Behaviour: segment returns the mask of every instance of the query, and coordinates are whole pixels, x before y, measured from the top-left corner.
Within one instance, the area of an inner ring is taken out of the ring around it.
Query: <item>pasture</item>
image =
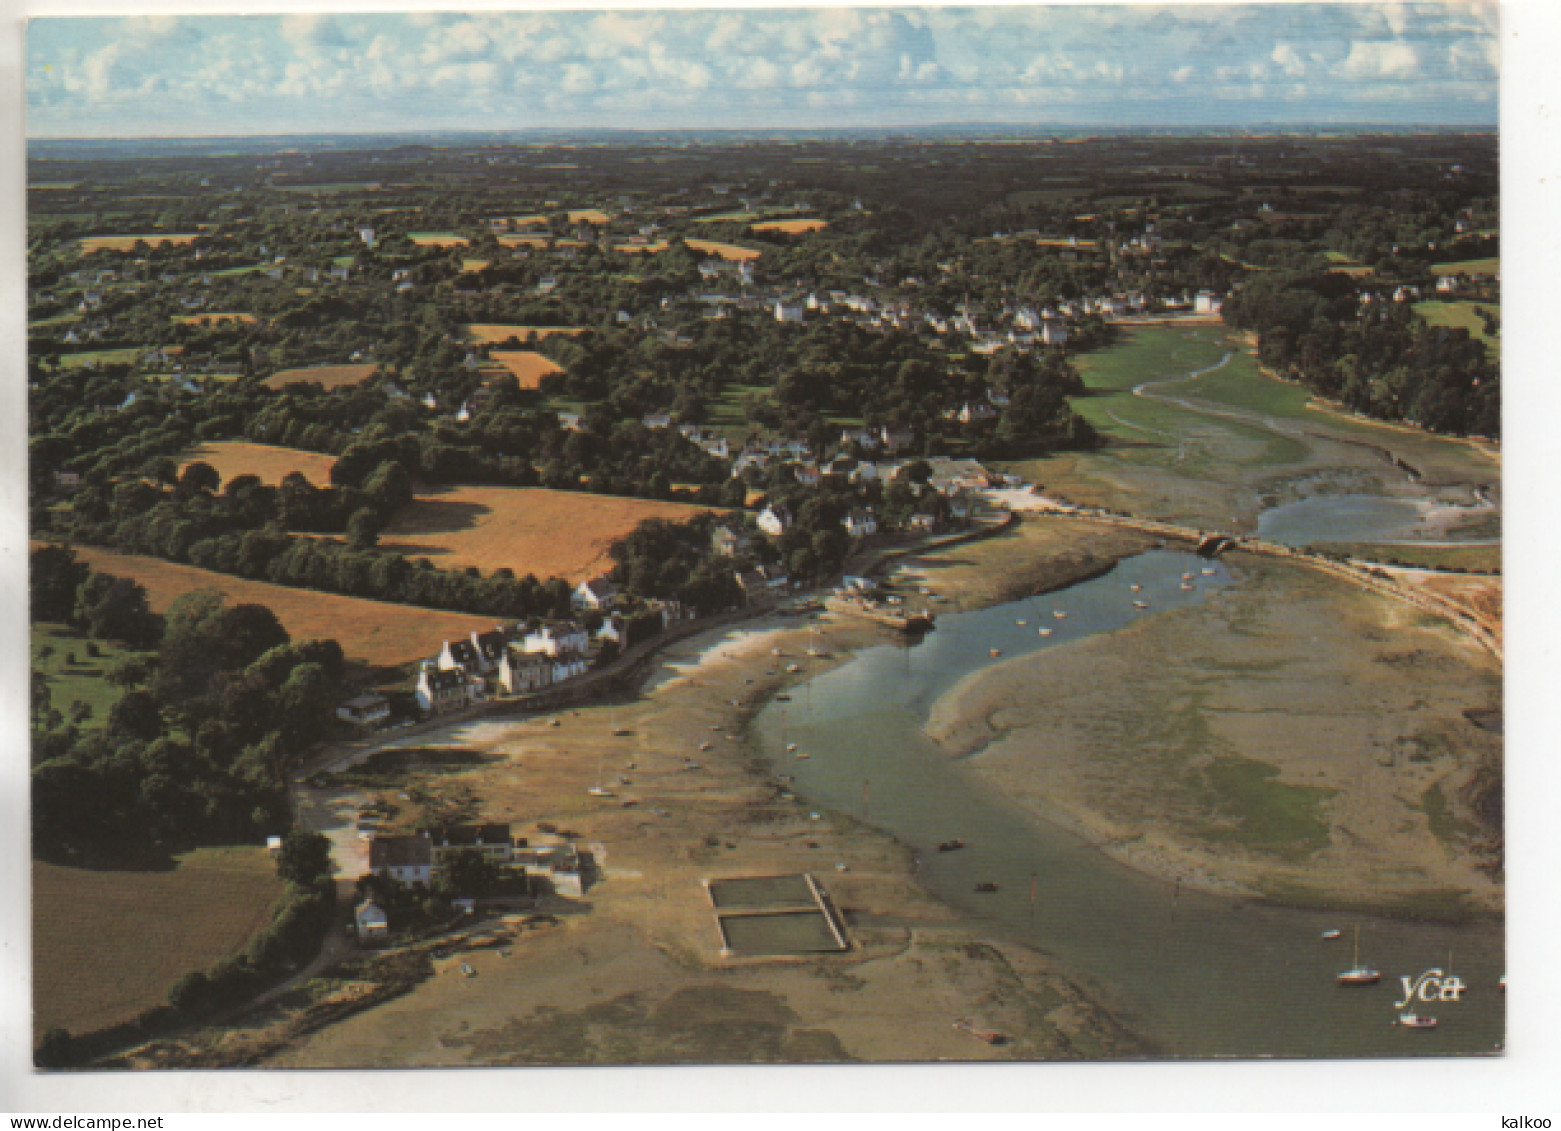
[[[1495,257],[1484,258],[1434,264],[1429,269],[1434,273],[1444,275],[1461,275],[1465,276],[1486,275],[1498,275],[1500,271],[1500,257]]]
[[[541,354],[528,350],[494,350],[490,355],[492,360],[515,377],[523,389],[536,390],[545,376],[563,371],[561,366]]]
[[[447,248],[466,246],[471,242],[465,237],[453,233],[441,232],[436,233],[418,232],[408,234],[407,238],[415,245],[421,247]]]
[[[233,312],[211,312],[192,315],[173,316],[173,323],[180,325],[197,325],[208,328],[220,324],[235,324],[252,325],[258,321],[253,313]]]
[[[299,472],[315,486],[323,488],[330,485],[330,471],[337,458],[332,455],[278,446],[239,441],[212,441],[197,446],[179,460],[180,471],[193,462],[206,462],[216,471],[224,485],[240,475],[255,475],[268,485],[279,485],[286,476],[295,471]]]
[[[1501,347],[1499,332],[1500,304],[1495,302],[1456,302],[1422,301],[1413,304],[1413,311],[1432,326],[1464,329],[1474,338],[1484,343],[1493,357],[1499,359]],[[1485,311],[1497,321],[1498,335],[1486,335],[1482,321],[1475,313],[1476,306]]]
[[[766,221],[751,225],[751,230],[757,233],[773,232],[788,235],[807,234],[824,230],[828,227],[828,221],[816,218],[798,218]]]
[[[201,588],[221,590],[230,604],[251,603],[269,607],[293,640],[337,639],[350,663],[377,667],[395,667],[436,653],[443,639],[469,636],[472,630],[488,631],[493,627],[493,618],[416,607],[259,582],[148,557],[129,555],[93,547],[77,546],[76,556],[96,570],[134,579],[146,588],[151,608],[162,614],[184,593]]]
[[[89,640],[84,633],[65,625],[36,623],[30,629],[30,665],[47,676],[52,708],[70,721],[72,707],[78,703],[86,705],[90,713],[79,725],[83,731],[101,729],[113,705],[122,694],[122,690],[108,683],[104,677],[107,670],[118,657],[131,651],[119,644],[107,641],[90,641],[100,656],[90,656],[87,651]]]
[[[440,569],[459,570],[472,566],[487,573],[505,566],[521,577],[529,573],[543,579],[556,575],[577,583],[610,567],[608,545],[648,518],[684,521],[707,508],[660,501],[534,488],[465,486],[421,494],[380,536],[379,545],[412,558],[427,557]]]
[[[513,337],[522,342],[537,340],[554,335],[577,336],[584,330],[580,327],[533,326],[506,324],[467,324],[464,329],[468,336],[478,344],[490,345],[503,343]]]
[[[133,250],[137,243],[144,242],[149,248],[164,245],[183,246],[192,242],[199,237],[199,233],[150,233],[133,235],[108,235],[81,237],[78,241],[81,254],[91,254],[100,250],[108,250],[124,252]]]
[[[89,870],[32,862],[34,1033],[41,1034],[56,1026],[80,1034],[127,1020],[147,1008],[164,1003],[171,985],[185,973],[206,969],[239,950],[267,924],[284,887],[267,852],[262,847],[232,846],[197,849],[178,858],[176,868],[164,871]]]
[[[291,384],[304,383],[318,383],[328,391],[340,388],[356,386],[369,378],[378,367],[373,362],[296,368],[279,371],[260,382],[267,388],[279,390]]]
[[[96,367],[119,364],[132,365],[136,363],[144,351],[143,347],[124,347],[104,350],[74,352],[60,355],[58,365],[62,368]]]
[[[729,262],[745,262],[759,258],[762,252],[758,250],[720,242],[693,238],[689,238],[684,241],[691,250],[718,257]]]

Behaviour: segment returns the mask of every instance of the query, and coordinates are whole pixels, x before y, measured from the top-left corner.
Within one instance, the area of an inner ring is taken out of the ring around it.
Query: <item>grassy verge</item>
[[[1498,546],[1420,546],[1409,544],[1383,544],[1340,542],[1317,543],[1315,548],[1321,551],[1390,565],[1457,572],[1500,574],[1502,565],[1502,548]]]

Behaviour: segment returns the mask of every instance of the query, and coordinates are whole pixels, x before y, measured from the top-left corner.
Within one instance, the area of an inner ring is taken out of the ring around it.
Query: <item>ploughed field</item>
[[[201,848],[178,858],[177,867],[164,871],[87,870],[36,862],[32,863],[34,1030],[37,1035],[57,1027],[79,1034],[131,1019],[144,1009],[164,1003],[171,985],[185,973],[206,969],[239,950],[265,926],[284,887],[263,847]]]
[[[559,575],[575,583],[609,569],[608,545],[651,517],[683,522],[705,509],[687,504],[535,488],[464,486],[422,494],[380,535],[379,546],[413,558],[426,557],[442,570],[475,567],[486,573],[506,566],[520,578],[529,573],[541,579]]]
[[[277,486],[290,473],[298,471],[317,488],[330,487],[330,471],[337,459],[334,455],[278,446],[238,441],[213,441],[199,445],[180,459],[180,472],[191,463],[203,462],[211,466],[219,475],[224,486],[236,477],[248,474],[257,476],[264,483]]]
[[[493,618],[389,603],[255,581],[152,558],[87,547],[75,547],[78,558],[103,573],[133,578],[146,588],[151,608],[163,614],[180,595],[200,588],[222,591],[230,604],[249,603],[270,607],[292,639],[337,639],[349,661],[379,668],[404,664],[437,652],[443,640],[467,637],[473,630],[486,631],[493,629]]]

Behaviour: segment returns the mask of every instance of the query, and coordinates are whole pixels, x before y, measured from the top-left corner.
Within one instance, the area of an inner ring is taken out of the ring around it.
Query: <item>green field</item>
[[[53,316],[28,323],[29,330],[46,328],[54,326],[77,323],[81,321],[82,317],[79,313],[67,311]]]
[[[134,364],[146,347],[125,347],[114,349],[78,352],[60,355],[59,365],[64,368],[73,368],[91,365]]]
[[[1484,258],[1433,264],[1430,269],[1433,273],[1452,275],[1495,275],[1500,273],[1500,257]]]
[[[1492,302],[1443,302],[1434,300],[1413,303],[1413,311],[1431,325],[1465,329],[1474,338],[1484,343],[1495,359],[1499,359],[1501,350],[1499,333],[1500,315],[1500,304]],[[1482,321],[1474,312],[1475,306],[1483,309],[1496,319],[1498,326],[1498,335],[1490,336],[1485,333]]]
[[[123,691],[109,684],[103,676],[116,658],[130,651],[121,645],[105,641],[89,641],[101,654],[96,659],[87,654],[88,638],[77,630],[62,625],[34,624],[31,630],[31,666],[47,674],[53,709],[58,710],[69,722],[72,705],[83,703],[92,713],[80,725],[83,730],[102,728],[112,707]],[[67,657],[72,655],[76,662],[67,664]]]

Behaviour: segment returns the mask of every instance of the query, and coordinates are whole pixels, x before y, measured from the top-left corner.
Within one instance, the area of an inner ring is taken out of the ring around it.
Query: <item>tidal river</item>
[[[932,893],[997,932],[1048,953],[1124,1022],[1169,1056],[1388,1056],[1494,1052],[1504,1034],[1503,931],[1497,923],[1453,926],[1278,908],[1179,889],[1118,864],[1075,835],[1034,818],[924,736],[931,705],[968,673],[1025,653],[1120,628],[1132,619],[1195,603],[1229,580],[1225,567],[1177,551],[1159,550],[1126,560],[1109,574],[1056,593],[939,619],[936,629],[913,647],[878,646],[792,689],[789,702],[772,702],[759,714],[754,733],[778,771],[794,775],[797,794],[888,831],[919,853],[918,878]],[[1393,1024],[1403,992],[1399,979],[1448,965],[1468,987],[1459,1000],[1409,1006],[1440,1021],[1436,1029],[1413,1031]],[[1357,928],[1361,960],[1382,972],[1379,985],[1339,988],[1333,977],[1350,966]],[[939,842],[963,838],[963,850],[939,852]],[[787,754],[789,742],[810,755],[806,761]],[[1322,933],[1341,928],[1342,938],[1325,942]],[[976,884],[997,884],[994,892],[977,892]],[[1193,589],[1181,588],[1186,573],[1193,574]]]

